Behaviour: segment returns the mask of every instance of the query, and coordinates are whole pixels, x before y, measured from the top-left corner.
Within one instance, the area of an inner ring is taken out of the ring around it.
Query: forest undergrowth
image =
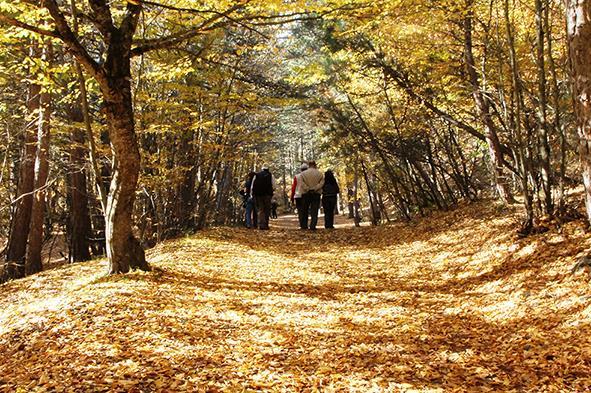
[[[332,231],[302,232],[291,228],[263,232],[221,227],[162,244],[147,253],[153,271],[105,277],[105,260],[65,266],[0,286],[0,392],[95,391],[145,392],[200,391],[387,392],[416,391],[582,391],[591,386],[591,316],[589,278],[584,272],[572,276],[569,269],[591,244],[583,222],[574,221],[545,233],[521,239],[516,232],[516,213],[485,201],[412,223],[380,227],[342,228]]]

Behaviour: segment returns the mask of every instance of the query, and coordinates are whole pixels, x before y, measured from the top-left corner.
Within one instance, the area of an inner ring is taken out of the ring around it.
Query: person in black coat
[[[324,212],[324,224],[326,229],[334,229],[334,218],[337,205],[337,196],[340,192],[340,190],[336,178],[331,170],[327,170],[324,175],[324,185],[322,191],[322,204]]]
[[[258,221],[259,229],[264,230],[269,230],[269,219],[271,214],[272,202],[275,186],[275,180],[267,165],[263,165],[262,170],[255,175],[252,184],[252,195],[254,196],[256,207],[258,214]]]

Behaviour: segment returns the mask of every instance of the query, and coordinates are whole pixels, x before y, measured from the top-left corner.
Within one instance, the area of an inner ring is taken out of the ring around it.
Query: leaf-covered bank
[[[299,391],[490,391],[581,391],[590,385],[591,341],[591,293],[585,273],[569,274],[577,256],[591,244],[581,222],[565,223],[560,234],[555,230],[521,239],[515,233],[515,212],[501,211],[492,202],[482,202],[410,224],[381,227],[343,228],[312,233],[280,228],[267,232],[222,228],[205,231],[196,236],[163,243],[147,254],[154,272],[104,277],[104,261],[82,263],[48,271],[0,286],[0,391],[47,391]]]

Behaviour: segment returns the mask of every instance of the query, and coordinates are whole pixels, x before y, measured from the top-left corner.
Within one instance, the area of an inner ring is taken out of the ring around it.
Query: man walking
[[[297,210],[298,218],[300,229],[307,229],[307,218],[304,214],[303,199],[302,191],[303,187],[303,183],[301,177],[302,173],[308,169],[308,163],[303,163],[300,168],[300,173],[296,174],[294,178],[292,183],[291,194],[291,200],[292,204],[296,203],[295,204]]]
[[[321,193],[324,183],[324,176],[317,168],[316,161],[309,161],[307,170],[301,173],[303,202],[304,217],[303,221],[307,227],[308,217],[310,217],[310,223],[309,230],[316,230],[321,197]]]
[[[261,171],[256,174],[253,180],[251,195],[254,197],[258,214],[258,219],[259,229],[266,230],[270,229],[269,226],[269,221],[272,205],[272,201],[275,185],[274,179],[267,165],[263,165]]]

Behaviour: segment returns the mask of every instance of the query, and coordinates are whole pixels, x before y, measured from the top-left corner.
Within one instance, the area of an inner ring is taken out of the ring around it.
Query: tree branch
[[[156,39],[151,39],[140,41],[141,44],[131,50],[132,56],[136,56],[141,55],[149,51],[153,50],[169,48],[177,44],[192,38],[203,33],[203,32],[220,26],[222,24],[213,24],[221,19],[225,18],[232,13],[240,9],[245,7],[250,0],[236,4],[223,12],[216,12],[214,15],[193,28],[179,33]]]
[[[104,71],[96,61],[91,57],[86,49],[82,45],[70,27],[55,0],[41,0],[41,4],[47,9],[51,16],[59,33],[59,39],[65,43],[71,53],[96,80],[101,84],[106,84],[106,78]]]
[[[48,30],[33,26],[6,15],[0,12],[0,24],[3,24],[11,26],[16,27],[36,33],[42,35],[57,38],[61,38],[57,30]]]

